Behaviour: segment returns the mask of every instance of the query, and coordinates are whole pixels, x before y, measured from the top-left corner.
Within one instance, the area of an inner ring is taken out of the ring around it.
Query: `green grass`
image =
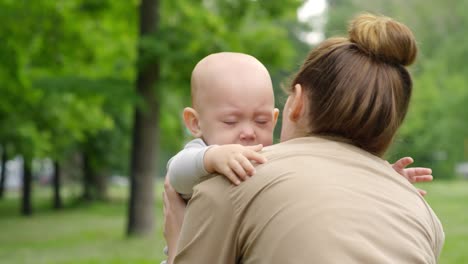
[[[57,212],[50,210],[49,193],[36,188],[34,200],[35,213],[32,217],[20,217],[18,211],[19,201],[16,194],[10,195],[4,200],[0,202],[0,263],[29,263],[33,264],[48,263],[60,263],[64,264],[75,263],[91,264],[106,263],[154,263],[158,264],[164,257],[163,253],[164,241],[162,233],[161,203],[158,199],[155,205],[156,217],[155,232],[146,238],[126,238],[125,234],[127,206],[126,202],[127,192],[123,189],[113,189],[111,202],[101,202],[89,204],[72,205],[70,198],[66,209]],[[157,198],[161,197],[160,187],[157,191]]]
[[[19,201],[16,193],[9,192],[4,200],[0,201],[0,263],[58,263],[62,264],[77,263],[95,264],[100,263],[158,263],[164,258],[162,251],[164,244],[162,233],[161,186],[157,186],[156,195],[157,201],[155,205],[156,217],[156,224],[154,233],[146,238],[125,238],[126,215],[127,209],[126,202],[127,190],[112,188],[112,202],[74,205],[70,204],[73,199],[67,199],[67,208],[59,212],[50,210],[49,192],[35,188],[34,204],[35,212],[33,216],[27,218],[19,216]],[[468,263],[468,251],[466,246],[468,242],[468,182],[455,181],[451,182],[437,181],[429,184],[424,184],[420,186],[428,191],[427,199],[443,223],[447,240],[440,260],[440,264],[459,263]],[[68,197],[74,194],[69,192]]]
[[[420,186],[428,191],[427,200],[440,219],[444,228],[446,238],[444,247],[440,259],[439,263],[442,264],[468,263],[468,181],[436,181],[431,183],[421,184]]]

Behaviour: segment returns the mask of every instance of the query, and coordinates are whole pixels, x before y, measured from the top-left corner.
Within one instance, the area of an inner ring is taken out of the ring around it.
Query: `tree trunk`
[[[83,152],[83,186],[82,199],[86,201],[91,201],[93,198],[92,191],[93,175],[93,171],[90,162],[89,157],[87,153]]]
[[[61,188],[61,174],[60,165],[58,161],[54,161],[54,165],[53,184],[53,189],[54,193],[53,198],[53,208],[56,209],[61,209],[63,206],[61,197],[60,192]]]
[[[108,173],[105,172],[105,170],[101,171],[103,172],[97,173],[94,175],[96,176],[94,179],[94,185],[97,199],[102,200],[104,201],[108,199],[107,193],[108,179]]]
[[[154,183],[156,155],[156,150],[158,145],[159,131],[158,123],[159,113],[159,105],[156,96],[156,89],[155,85],[159,78],[159,65],[155,60],[145,64],[139,63],[138,75],[136,84],[137,92],[144,100],[144,108],[140,105],[135,108],[134,122],[132,139],[130,196],[127,232],[128,235],[148,235],[152,234],[154,223]],[[159,0],[142,0],[140,6],[140,39],[155,34],[158,24],[158,12]],[[138,53],[140,63],[147,54],[146,50],[139,48]]]
[[[1,166],[0,181],[0,199],[4,197],[5,187],[7,174],[6,173],[6,163],[8,158],[7,156],[7,152],[5,147],[2,148],[1,162]]]
[[[31,163],[31,159],[24,157],[23,160],[23,178],[22,199],[22,205],[21,214],[27,216],[33,215],[32,214],[32,201],[31,203],[32,197],[32,176]]]

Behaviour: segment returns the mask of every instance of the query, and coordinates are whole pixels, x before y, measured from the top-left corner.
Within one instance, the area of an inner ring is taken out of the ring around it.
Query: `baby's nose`
[[[249,126],[244,126],[242,129],[240,136],[240,139],[245,141],[248,140],[255,140],[256,136],[253,127]]]

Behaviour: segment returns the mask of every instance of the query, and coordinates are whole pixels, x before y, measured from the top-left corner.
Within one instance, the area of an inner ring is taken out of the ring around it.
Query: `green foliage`
[[[132,90],[133,84],[136,30],[128,21],[136,21],[136,2],[90,1],[77,1],[64,2],[48,1],[1,1],[0,6],[2,21],[1,37],[10,41],[0,43],[0,53],[6,55],[0,63],[0,79],[4,85],[0,86],[0,92],[4,95],[0,101],[0,142],[11,146],[17,153],[32,157],[41,157],[48,156],[61,161],[74,152],[83,151],[84,145],[90,145],[94,147],[91,157],[98,168],[104,168],[117,164],[125,170],[127,162],[122,162],[128,155],[128,139],[131,109],[135,99]],[[133,8],[135,12],[127,12]]]
[[[159,63],[160,77],[156,87],[161,107],[160,125],[161,133],[159,162],[162,164],[181,147],[188,135],[183,128],[180,114],[184,106],[190,105],[190,77],[192,69],[200,59],[213,52],[225,51],[246,52],[260,59],[273,73],[291,70],[296,53],[292,33],[296,26],[296,9],[303,2],[298,0],[190,1],[186,0],[160,1],[160,20],[158,32],[153,36],[138,40],[138,1],[82,0],[65,1],[0,1],[1,30],[0,38],[9,40],[0,42],[0,76],[2,97],[0,101],[0,142],[6,142],[20,154],[37,157],[47,156],[62,160],[76,151],[87,151],[96,170],[105,169],[125,174],[128,166],[130,132],[134,106],[142,101],[134,95],[134,85],[137,63],[144,64],[155,60]],[[146,50],[147,56],[136,63],[136,47]]]

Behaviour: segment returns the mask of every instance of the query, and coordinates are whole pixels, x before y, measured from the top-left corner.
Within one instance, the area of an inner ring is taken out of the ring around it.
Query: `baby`
[[[188,143],[185,148],[168,162],[168,176],[171,186],[185,198],[189,198],[193,187],[202,176],[216,172],[225,176],[236,185],[255,173],[254,167],[251,162],[262,163],[267,160],[259,153],[263,146],[270,146],[273,142],[273,131],[280,111],[274,107],[274,95],[271,79],[265,66],[252,56],[244,54],[223,52],[207,56],[196,65],[192,73],[191,85],[192,107],[184,108],[183,117],[186,126],[196,139]]]

